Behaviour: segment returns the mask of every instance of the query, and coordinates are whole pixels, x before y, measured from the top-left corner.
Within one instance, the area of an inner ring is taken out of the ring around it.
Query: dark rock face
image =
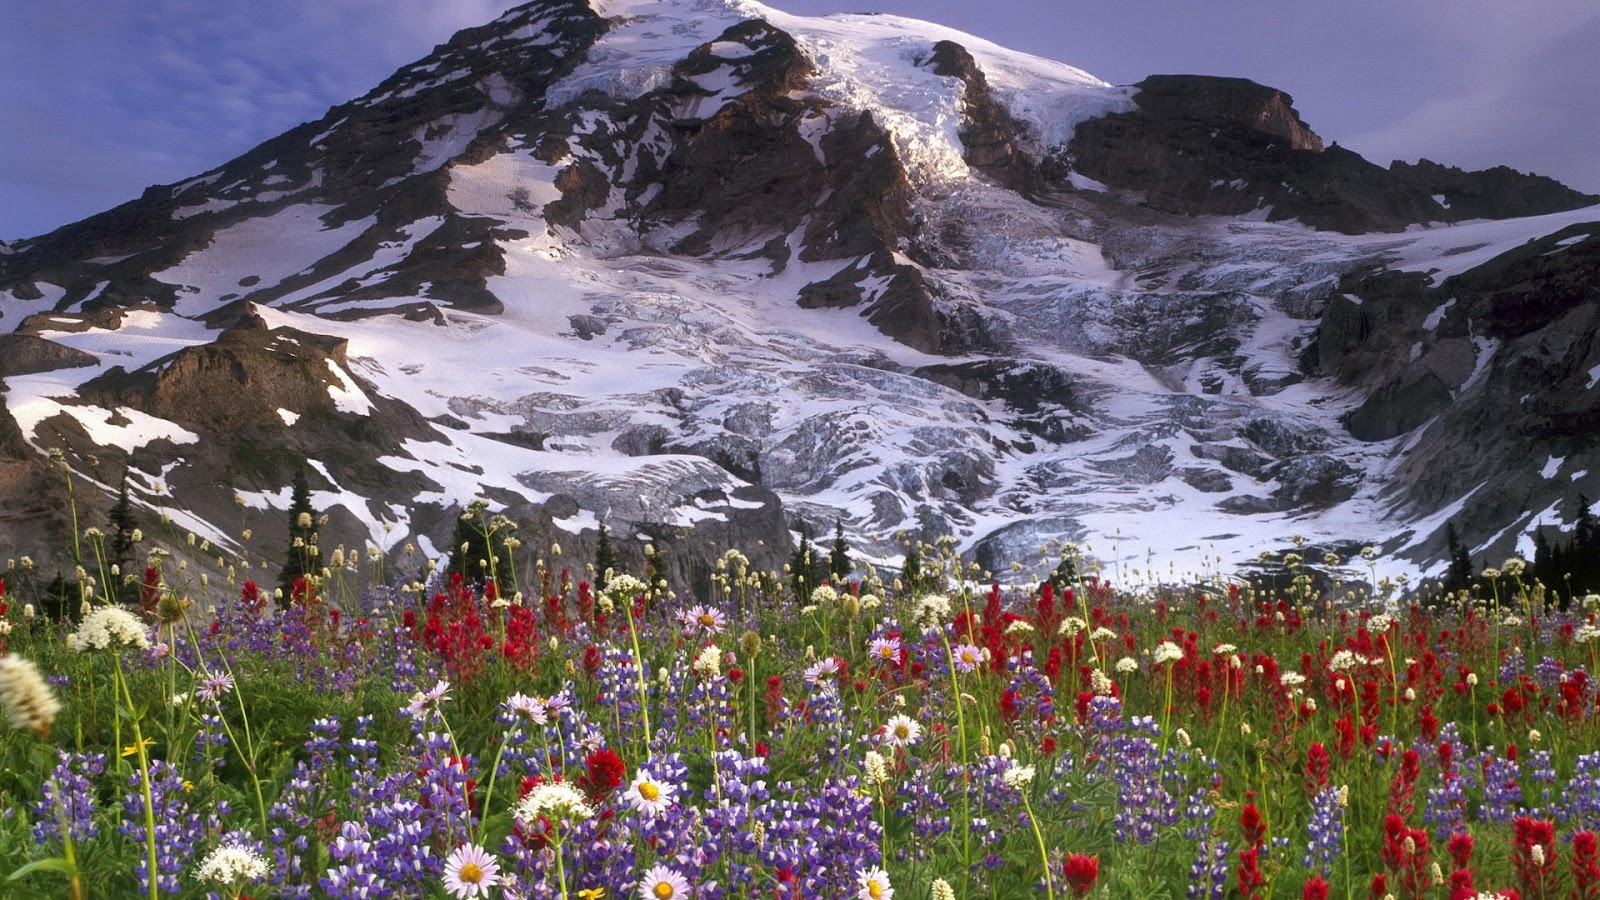
[[[1241,215],[1259,211],[1269,220],[1297,219],[1318,228],[1351,233],[1400,230],[1413,223],[1452,222],[1487,215],[1527,215],[1572,209],[1600,202],[1600,198],[1569,190],[1551,180],[1500,169],[1468,173],[1427,163],[1383,169],[1336,145],[1324,149],[1322,141],[1294,112],[1289,95],[1242,79],[1163,75],[1138,83],[1137,110],[1085,122],[1052,169],[1068,167],[1117,189],[1135,193],[1152,208],[1187,215]]]
[[[985,74],[967,50],[959,44],[946,40],[935,44],[928,65],[939,75],[958,78],[962,82],[966,121],[960,132],[967,163],[1000,184],[1025,195],[1033,193],[1041,184],[1037,163],[1021,149],[1019,137],[1024,127],[993,96]]]
[[[1394,477],[1396,500],[1410,508],[1431,511],[1467,494],[1469,499],[1453,522],[1471,543],[1504,531],[1507,521],[1527,526],[1547,501],[1530,506],[1530,497],[1555,500],[1554,516],[1569,518],[1576,508],[1577,477],[1600,466],[1600,397],[1594,373],[1600,366],[1600,224],[1565,228],[1430,287],[1421,275],[1385,274],[1347,284],[1360,303],[1331,304],[1323,322],[1323,346],[1340,348],[1323,356],[1329,373],[1363,387],[1367,399],[1346,419],[1352,434],[1367,441],[1410,435],[1414,443]],[[1429,553],[1443,550],[1442,530],[1424,545]],[[1514,553],[1514,546],[1500,544],[1486,553]]]
[[[0,334],[0,378],[44,372],[62,368],[92,366],[98,364],[98,359],[92,355],[30,334]]]

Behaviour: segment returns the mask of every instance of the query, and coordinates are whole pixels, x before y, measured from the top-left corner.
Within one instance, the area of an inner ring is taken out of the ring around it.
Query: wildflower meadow
[[[1476,594],[1403,594],[1296,576],[1282,589],[1214,574],[1189,585],[1124,591],[1064,547],[1052,578],[1005,585],[974,577],[947,542],[922,549],[917,577],[901,584],[856,565],[817,585],[752,567],[736,549],[723,555],[708,591],[690,596],[647,567],[630,574],[564,560],[555,546],[519,574],[491,566],[477,579],[400,560],[355,588],[356,555],[298,579],[283,598],[227,568],[155,553],[135,585],[138,602],[109,602],[89,589],[54,617],[32,606],[25,568],[11,567],[0,595],[0,695],[9,727],[0,738],[0,893],[20,897],[423,898],[972,900],[976,898],[1600,898],[1600,736],[1595,597],[1562,598],[1529,581],[1514,559]]]

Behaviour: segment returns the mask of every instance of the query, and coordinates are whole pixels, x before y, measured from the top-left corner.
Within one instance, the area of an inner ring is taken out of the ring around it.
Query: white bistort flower
[[[1152,651],[1151,659],[1152,665],[1158,665],[1183,659],[1183,651],[1177,644],[1171,641],[1163,641]]]
[[[258,851],[239,843],[234,842],[224,844],[211,851],[196,869],[196,876],[201,880],[217,884],[237,886],[265,879],[269,873],[269,867],[265,858]]]
[[[722,651],[713,643],[703,648],[695,658],[691,667],[693,672],[708,680],[713,680],[719,677],[721,673]]]
[[[11,728],[32,730],[44,734],[48,732],[61,706],[54,693],[33,662],[14,655],[0,655],[0,704]]]
[[[120,607],[112,606],[95,607],[87,614],[77,631],[64,640],[68,648],[76,652],[113,648],[149,649],[151,645],[146,626],[132,613]]]
[[[514,818],[526,828],[537,829],[541,818],[553,822],[564,819],[576,823],[593,818],[596,812],[585,796],[575,788],[563,782],[554,782],[535,786],[514,808]]]
[[[1020,765],[1014,764],[1004,771],[1002,778],[1006,785],[1021,790],[1031,783],[1035,775],[1035,767],[1027,765]]]

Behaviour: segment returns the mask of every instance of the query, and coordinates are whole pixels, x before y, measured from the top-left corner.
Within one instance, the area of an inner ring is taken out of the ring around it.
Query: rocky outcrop
[[[1384,169],[1335,144],[1325,149],[1321,139],[1299,118],[1288,95],[1243,79],[1164,74],[1141,81],[1134,99],[1139,109],[1084,122],[1053,164],[1052,171],[1072,170],[1120,190],[1155,209],[1187,215],[1258,215],[1269,220],[1297,219],[1318,228],[1351,233],[1400,230],[1413,223],[1457,221],[1484,216],[1529,215],[1577,208],[1600,202],[1599,198],[1572,191],[1550,181],[1497,168],[1484,172],[1449,171],[1430,163]]]
[[[962,82],[965,122],[960,132],[966,162],[998,183],[1025,195],[1031,194],[1042,185],[1037,163],[1021,147],[1022,126],[993,95],[986,76],[969,52],[956,42],[945,40],[935,44],[928,65],[939,75],[957,78]]]

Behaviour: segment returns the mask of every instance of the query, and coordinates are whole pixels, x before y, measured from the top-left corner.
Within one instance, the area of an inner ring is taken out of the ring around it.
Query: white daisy
[[[491,889],[500,883],[497,860],[478,845],[468,844],[456,848],[447,859],[443,876],[445,890],[458,900],[479,897],[488,897]]]
[[[689,897],[689,884],[682,874],[665,865],[657,864],[647,870],[639,883],[639,897],[643,900],[679,900]]]
[[[868,869],[862,869],[857,872],[858,884],[859,889],[857,893],[858,900],[891,900],[894,892],[889,880],[887,872],[881,868],[875,867]]]
[[[624,794],[624,799],[635,809],[648,818],[653,818],[671,807],[675,800],[677,787],[659,780],[647,769],[641,768]]]
[[[885,742],[896,747],[903,747],[913,745],[919,741],[922,731],[920,724],[905,714],[898,714],[889,718],[885,724],[883,733]]]

